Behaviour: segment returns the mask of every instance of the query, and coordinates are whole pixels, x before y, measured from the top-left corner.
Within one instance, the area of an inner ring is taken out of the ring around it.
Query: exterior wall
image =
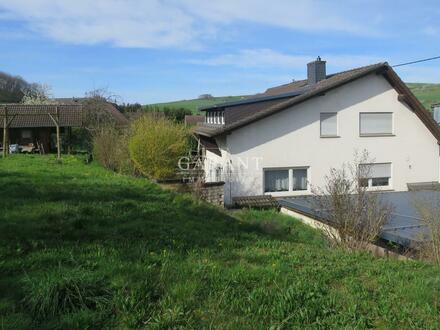
[[[439,146],[435,138],[411,109],[405,104],[398,101],[398,94],[382,76],[372,74],[329,92],[322,96],[313,98],[303,103],[233,131],[225,137],[218,139],[219,146],[222,151],[222,158],[207,152],[208,161],[219,161],[225,168],[225,197],[226,204],[234,196],[259,195],[263,194],[263,168],[308,167],[309,191],[270,193],[274,196],[290,196],[298,194],[311,194],[310,186],[322,187],[330,168],[337,168],[348,162],[353,162],[355,153],[366,150],[375,163],[392,163],[392,177],[389,189],[400,191],[407,191],[406,183],[439,181]],[[359,137],[359,112],[393,112],[393,136]],[[339,138],[320,138],[320,112],[337,112],[338,132]]]

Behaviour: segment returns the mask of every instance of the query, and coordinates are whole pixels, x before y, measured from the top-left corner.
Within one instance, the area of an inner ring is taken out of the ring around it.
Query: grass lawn
[[[30,328],[53,329],[139,328],[158,329],[185,328],[253,329],[332,328],[391,328],[438,329],[440,322],[440,268],[424,263],[376,259],[365,253],[349,253],[330,249],[318,232],[306,227],[293,219],[270,211],[246,211],[233,213],[234,217],[189,197],[164,190],[146,180],[113,174],[95,165],[85,165],[77,158],[65,157],[62,164],[57,164],[52,156],[14,156],[0,162],[0,329],[25,329]]]

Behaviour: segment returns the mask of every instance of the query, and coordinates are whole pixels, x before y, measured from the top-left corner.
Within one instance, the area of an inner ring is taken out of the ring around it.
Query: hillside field
[[[435,84],[415,83],[407,83],[408,86],[425,107],[427,109],[431,111],[431,105],[433,104],[440,103],[440,84]]]
[[[197,113],[199,108],[209,106],[220,103],[240,100],[245,98],[247,96],[224,96],[220,97],[214,97],[211,99],[193,99],[176,101],[163,103],[150,104],[149,106],[155,106],[161,109],[166,107],[171,108],[183,108],[191,110],[193,113]]]
[[[65,156],[60,164],[53,156],[16,155],[0,161],[0,329],[99,329],[103,328],[132,329],[365,329],[437,329],[440,322],[440,268],[423,262],[406,262],[375,258],[366,253],[347,252],[330,248],[320,233],[291,218],[272,211],[242,211],[230,213],[196,200],[190,196],[164,190],[145,179],[119,175],[108,171],[95,164],[85,165],[83,159]]]
[[[173,108],[185,108],[190,110],[194,113],[197,113],[199,108],[225,102],[240,100],[245,98],[247,96],[228,96],[224,97],[214,97],[213,99],[207,100],[194,99],[177,101],[164,103],[150,104],[153,106],[157,106],[160,108],[166,107]],[[407,83],[408,86],[426,108],[431,112],[431,105],[435,103],[440,103],[440,84],[411,83]]]

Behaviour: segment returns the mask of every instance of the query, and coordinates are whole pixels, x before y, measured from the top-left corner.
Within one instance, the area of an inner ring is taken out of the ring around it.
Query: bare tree
[[[333,244],[353,250],[356,249],[365,249],[369,243],[373,242],[377,239],[381,229],[385,223],[389,220],[392,210],[391,205],[384,202],[380,199],[380,194],[370,191],[365,181],[370,171],[370,166],[366,164],[372,164],[367,151],[363,151],[360,155],[356,154],[354,162],[345,164],[339,169],[334,168],[330,169],[330,173],[326,176],[324,188],[312,188],[314,196],[313,206],[315,210],[328,225],[324,229]]]
[[[428,239],[418,247],[418,251],[421,258],[429,260],[437,264],[440,264],[440,192],[439,190],[435,196],[431,195],[428,199],[426,195],[422,195],[425,198],[417,197],[414,202],[416,209],[420,216],[422,224],[426,226],[429,235]]]
[[[82,103],[83,105],[85,117],[85,126],[88,130],[92,131],[103,127],[114,126],[115,124],[114,119],[110,112],[108,111],[109,103],[116,103],[116,96],[108,92],[108,90],[104,88],[100,89],[95,89],[86,93],[84,102]]]
[[[52,94],[51,93],[51,88],[48,84],[43,84],[33,83],[27,88],[23,91],[24,95],[21,101],[24,104],[38,105],[45,104],[56,104],[56,101],[51,98]]]

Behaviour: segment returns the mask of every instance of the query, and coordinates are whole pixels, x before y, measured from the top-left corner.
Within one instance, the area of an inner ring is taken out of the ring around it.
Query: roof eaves
[[[432,116],[428,111],[411,91],[408,87],[400,78],[394,70],[388,65],[385,75],[390,83],[397,91],[405,96],[405,101],[414,111],[419,118],[425,125],[430,131],[437,140],[440,145],[440,127],[438,123],[434,120]]]

